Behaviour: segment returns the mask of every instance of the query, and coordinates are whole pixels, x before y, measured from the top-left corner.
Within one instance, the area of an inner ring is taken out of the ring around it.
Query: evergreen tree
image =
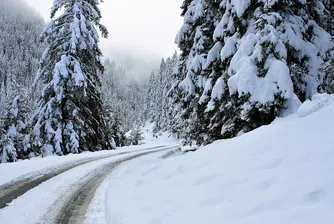
[[[320,15],[319,22],[321,23],[321,27],[323,28],[329,33],[333,36],[334,36],[334,2],[331,0],[321,0],[322,4],[319,4],[319,2],[316,8],[315,6],[316,11],[318,9],[323,9],[323,13],[324,14]]]
[[[333,48],[333,41],[330,34],[332,30],[332,21],[325,22],[325,18],[331,15],[333,8],[331,1],[321,0],[313,0],[306,3],[299,1],[267,0],[243,1],[232,0],[210,1],[193,0],[184,2],[182,7],[184,19],[184,23],[177,36],[176,41],[181,51],[179,67],[176,77],[177,82],[172,88],[169,95],[174,104],[172,115],[177,118],[172,121],[173,130],[188,141],[195,140],[201,143],[208,143],[217,139],[235,137],[240,131],[246,132],[265,124],[269,123],[292,105],[296,95],[302,102],[317,92],[317,87],[322,83],[322,77],[317,75],[320,64],[328,59]]]
[[[143,133],[139,125],[134,125],[136,126],[132,129],[131,134],[131,144],[133,145],[137,145],[141,144],[141,141],[144,140],[143,135],[142,137]]]
[[[151,74],[146,100],[147,107],[145,112],[148,116],[148,118],[153,124],[154,122],[153,132],[156,133],[169,130],[173,128],[175,119],[174,115],[174,111],[175,105],[173,101],[169,96],[170,92],[173,87],[174,80],[174,76],[178,61],[178,56],[176,52],[175,52],[172,58],[162,59],[160,67],[156,72],[154,70]]]
[[[222,137],[234,137],[240,130],[249,131],[264,124],[268,124],[285,109],[294,97],[293,88],[301,101],[314,94],[319,84],[315,70],[327,56],[332,44],[330,37],[316,22],[321,12],[313,8],[321,1],[311,1],[305,8],[297,1],[252,1],[239,5],[231,1],[226,1],[223,8],[224,14],[221,22],[217,27],[215,33],[218,37],[217,40],[223,41],[223,47],[221,51],[221,62],[228,64],[226,76],[221,77],[226,82],[218,85],[223,88],[218,88],[218,92],[222,93],[220,97],[224,98],[228,95],[224,93],[228,86],[228,92],[231,97],[229,102],[225,100],[224,104],[220,105],[220,113],[223,117]],[[320,46],[318,41],[324,41],[325,45]],[[247,23],[247,21],[255,21],[255,23]]]
[[[323,80],[322,84],[320,87],[322,92],[325,92],[330,94],[334,94],[334,57],[331,58],[331,59],[322,64],[319,70],[320,72],[320,76],[323,77],[324,77]]]
[[[25,159],[30,157],[28,156],[34,156],[32,151],[30,139],[30,127],[27,121],[28,112],[25,104],[27,98],[21,93],[14,97],[12,101],[8,106],[3,125],[3,127],[8,135],[9,139],[11,140],[11,144],[16,153],[18,159]]]
[[[6,131],[2,129],[1,131],[0,129],[0,163],[14,162],[17,161],[17,155],[16,150],[14,146],[14,144],[12,140],[9,136]]]
[[[42,151],[44,156],[52,154],[64,155],[70,153],[77,153],[88,150],[92,151],[110,148],[110,136],[107,136],[106,123],[103,111],[100,89],[100,76],[104,69],[100,59],[102,55],[101,51],[98,46],[99,38],[98,33],[95,27],[98,27],[103,37],[107,37],[108,33],[105,27],[100,23],[101,17],[100,11],[98,7],[99,1],[95,0],[55,0],[51,12],[51,21],[44,29],[41,37],[47,45],[42,57],[39,70],[35,82],[36,83],[41,80],[45,86],[43,90],[39,109],[34,118],[35,133],[37,137],[38,144],[42,147]],[[60,15],[56,17],[58,11]]]

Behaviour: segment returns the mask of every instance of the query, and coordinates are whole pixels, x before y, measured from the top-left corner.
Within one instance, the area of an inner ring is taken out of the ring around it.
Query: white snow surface
[[[108,186],[104,185],[104,190],[106,195],[105,210],[105,222],[116,224],[125,223],[148,224],[182,224],[186,223],[199,224],[207,223],[252,224],[266,223],[275,224],[301,224],[334,223],[334,214],[332,210],[334,203],[334,180],[331,175],[334,168],[334,102],[330,102],[300,118],[297,114],[283,118],[279,118],[270,125],[262,127],[233,139],[218,141],[195,152],[190,152],[181,156],[153,159],[154,155],[136,160],[118,169],[110,178]],[[321,99],[333,97],[322,95]]]
[[[312,97],[312,101],[310,100],[308,100],[302,104],[299,108],[297,112],[298,114],[298,116],[303,117],[308,116],[308,115],[317,111],[322,108],[334,103],[334,95],[324,94],[317,94]]]
[[[152,135],[154,127],[154,123],[146,122],[144,127],[141,129],[143,132],[144,143],[150,145],[163,145],[167,146],[172,145],[180,145],[180,141],[175,138],[172,133],[168,132],[169,131],[164,132],[160,132]]]
[[[137,151],[126,155],[118,155],[79,166],[63,173],[45,182],[30,190],[23,195],[14,200],[5,208],[0,210],[0,223],[22,224],[23,223],[27,224],[44,223],[54,223],[56,216],[60,212],[61,206],[57,206],[65,202],[72,192],[80,188],[85,181],[89,178],[89,174],[103,165],[118,161],[131,156],[139,154]],[[149,151],[155,151],[154,149]]]

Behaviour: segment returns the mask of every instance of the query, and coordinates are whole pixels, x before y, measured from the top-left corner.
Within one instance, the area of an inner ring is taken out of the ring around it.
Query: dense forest
[[[100,22],[102,16],[99,9],[99,1],[66,4],[62,1],[56,0],[51,11],[51,21],[47,23],[22,0],[16,1],[2,0],[0,16],[0,101],[1,130],[0,149],[1,162],[11,162],[36,156],[62,155],[107,149],[138,143],[137,139],[127,139],[125,134],[130,131],[136,136],[147,120],[154,123],[154,133],[169,131],[185,144],[209,144],[216,140],[234,137],[271,123],[276,117],[289,115],[303,102],[319,92],[334,93],[334,15],[334,2],[327,0],[298,1],[264,0],[184,0],[180,11],[185,20],[175,39],[181,53],[162,59],[160,67],[152,71],[149,83],[138,83],[135,78],[127,76],[127,69],[107,58],[102,58],[103,54],[98,45],[100,36],[107,39],[109,32]]]
[[[125,133],[144,124],[144,108],[147,85],[134,79],[127,74],[127,69],[117,65],[114,61],[107,59],[96,63],[102,63],[98,66],[105,75],[96,77],[96,89],[94,94],[97,99],[91,101],[101,101],[96,113],[101,115],[99,127],[104,127],[103,130],[92,130],[93,133],[101,132],[99,138],[104,142],[99,144],[92,138],[84,142],[80,142],[81,137],[75,134],[74,123],[61,126],[67,126],[68,138],[63,133],[62,140],[57,142],[57,130],[52,123],[50,132],[41,134],[45,129],[45,122],[56,119],[42,113],[52,108],[46,108],[52,98],[57,97],[57,93],[52,93],[49,84],[54,82],[55,74],[54,66],[61,70],[62,64],[55,62],[60,59],[55,57],[53,62],[45,64],[50,48],[50,40],[57,37],[49,34],[45,22],[25,1],[21,0],[13,2],[9,0],[2,0],[0,4],[2,9],[0,13],[1,20],[0,25],[1,30],[0,35],[0,125],[1,132],[0,145],[1,162],[10,162],[33,157],[40,155],[46,156],[52,154],[64,155],[70,153],[76,153],[88,150],[92,151],[104,149],[110,149],[120,146],[132,144],[135,139],[125,139]],[[79,89],[75,88],[73,93],[78,94]],[[91,106],[88,101],[82,104]],[[77,130],[81,130],[85,127],[77,127]],[[70,94],[62,97],[71,98]],[[92,122],[99,120],[94,117]],[[79,74],[75,79],[80,79]],[[53,78],[49,76],[52,72]],[[75,121],[81,123],[80,119]],[[66,140],[69,143],[63,144]],[[91,77],[89,81],[94,81]],[[55,107],[51,109],[56,111]],[[87,144],[86,148],[82,147]],[[42,126],[43,128],[38,130]]]
[[[177,69],[174,75],[173,83],[168,95],[170,104],[169,109],[173,114],[169,119],[169,129],[187,144],[206,144],[218,139],[231,138],[272,122],[276,117],[287,115],[297,108],[300,103],[311,98],[316,92],[324,92],[333,93],[333,48],[334,2],[325,0],[300,1],[260,0],[224,0],[216,1],[194,0],[184,0],[182,7],[182,15],[185,21],[175,39],[181,52]],[[165,126],[160,127],[160,116],[164,117],[164,111],[160,112],[154,109],[155,116],[151,116],[151,121],[156,122],[159,129],[164,130]],[[162,101],[166,97],[162,94],[159,99],[151,99],[151,103]],[[165,87],[156,84],[160,87],[151,86],[151,91]]]

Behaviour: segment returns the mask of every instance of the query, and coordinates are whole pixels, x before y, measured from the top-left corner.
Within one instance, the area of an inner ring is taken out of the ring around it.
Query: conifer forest
[[[334,167],[334,0],[149,0],[141,2],[136,0],[0,0],[0,223],[99,223],[134,223],[138,224],[157,223],[209,223],[313,223],[334,223],[332,211],[334,182],[329,173]]]

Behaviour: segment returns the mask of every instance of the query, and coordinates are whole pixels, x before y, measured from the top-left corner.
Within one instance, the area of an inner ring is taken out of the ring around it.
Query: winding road
[[[179,146],[159,146],[152,148],[148,148],[136,151],[122,152],[114,155],[102,156],[81,160],[50,169],[34,173],[20,177],[13,181],[4,185],[0,186],[0,209],[6,209],[6,206],[15,199],[19,198],[32,189],[66,172],[70,172],[74,169],[83,165],[92,164],[105,159],[122,155],[122,158],[105,163],[99,166],[86,175],[85,180],[80,183],[65,199],[57,201],[52,207],[52,209],[57,211],[55,216],[39,222],[38,223],[76,224],[83,223],[85,214],[90,203],[94,196],[96,191],[106,177],[112,173],[114,169],[122,164],[146,155],[162,151],[170,151],[179,149]]]

